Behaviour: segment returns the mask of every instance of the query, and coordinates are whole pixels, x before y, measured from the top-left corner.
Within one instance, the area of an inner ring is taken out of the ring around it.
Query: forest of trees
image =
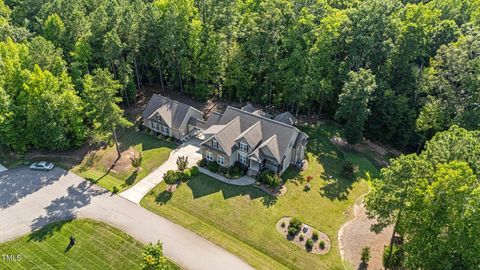
[[[105,121],[113,121],[91,112],[99,98],[91,97],[102,92],[91,83],[102,82],[112,87],[104,91],[109,95],[114,91],[109,108],[121,102],[123,106],[133,105],[139,88],[151,83],[203,100],[215,96],[221,99],[243,102],[250,101],[304,115],[325,115],[344,124],[348,141],[356,143],[364,136],[407,151],[415,151],[437,132],[445,130],[454,124],[470,130],[480,128],[480,0],[196,0],[0,0],[0,143],[15,151],[25,151],[30,148],[67,149],[81,145],[92,134],[105,133]],[[113,126],[127,125],[121,117],[115,117]]]

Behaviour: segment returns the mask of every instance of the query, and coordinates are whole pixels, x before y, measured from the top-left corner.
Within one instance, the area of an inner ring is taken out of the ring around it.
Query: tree
[[[336,119],[346,121],[345,128],[345,132],[346,138],[349,143],[357,143],[362,140],[363,136],[364,125],[370,112],[368,104],[371,94],[376,90],[377,86],[375,81],[375,77],[370,70],[361,69],[357,72],[351,71],[348,75],[348,79],[343,88],[342,87],[342,92],[339,97],[339,104],[340,106],[335,115]]]
[[[366,264],[367,266],[371,256],[370,251],[370,247],[363,247],[361,253],[361,260],[362,264],[366,266]]]
[[[480,133],[476,131],[468,131],[459,127],[453,126],[447,131],[439,133],[428,142],[424,151],[420,155],[412,154],[400,157],[392,161],[389,167],[382,169],[380,177],[372,180],[373,186],[372,190],[366,197],[366,206],[369,217],[374,217],[379,221],[371,228],[377,232],[389,225],[394,225],[394,232],[404,239],[404,243],[401,248],[404,253],[404,266],[413,269],[476,269],[480,264],[480,260],[477,255],[480,250],[480,244],[477,239],[480,234],[480,222],[475,213],[480,211],[480,186],[478,170],[478,162],[480,154]],[[391,261],[394,248],[392,241],[386,261]]]
[[[44,37],[50,41],[57,47],[61,48],[64,43],[65,35],[66,32],[64,24],[62,20],[58,15],[59,14],[53,13],[55,14],[49,15],[44,24],[43,29]]]
[[[145,270],[166,270],[170,269],[170,267],[166,258],[163,254],[163,251],[162,244],[159,240],[156,244],[148,243],[150,244],[145,245],[143,250],[142,257],[142,269]]]
[[[116,129],[122,127],[128,127],[132,125],[128,120],[123,117],[123,110],[117,105],[122,99],[115,96],[121,87],[121,85],[115,80],[107,69],[97,69],[93,71],[93,75],[88,74],[84,76],[83,94],[86,105],[86,113],[91,125],[92,130],[92,134],[96,140],[100,141],[112,135],[114,140],[117,152],[117,161],[121,156],[121,154],[116,133]]]
[[[186,156],[179,156],[177,159],[176,163],[179,171],[183,172],[187,167],[188,165],[188,157]]]

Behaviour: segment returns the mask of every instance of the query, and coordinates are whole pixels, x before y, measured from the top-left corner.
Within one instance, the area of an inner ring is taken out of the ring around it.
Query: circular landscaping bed
[[[281,234],[288,240],[308,252],[316,254],[325,254],[329,252],[331,245],[331,243],[327,235],[308,225],[303,223],[299,220],[295,218],[289,217],[283,217],[277,222],[276,227],[277,231]]]

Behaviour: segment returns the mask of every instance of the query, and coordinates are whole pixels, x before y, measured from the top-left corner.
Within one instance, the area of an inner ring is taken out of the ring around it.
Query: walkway
[[[200,167],[199,166],[199,171],[202,173],[207,175],[220,181],[228,184],[242,186],[251,185],[255,183],[257,181],[253,178],[248,176],[243,176],[237,179],[229,179],[221,175],[212,172],[207,169]]]
[[[136,184],[118,195],[133,202],[139,204],[143,197],[149,193],[153,188],[163,181],[163,175],[169,170],[176,170],[177,168],[176,161],[179,156],[187,156],[189,163],[189,167],[194,166],[202,157],[199,146],[201,142],[198,138],[190,138],[176,149],[171,152],[168,160]]]
[[[144,243],[161,241],[166,255],[184,269],[207,270],[240,269],[254,269],[242,260],[203,238],[182,227],[131,202],[111,193],[84,180],[76,175],[58,168],[48,172],[31,171],[26,168],[17,168],[0,173],[0,242],[4,242],[21,236],[55,221],[76,218],[89,218],[105,222],[122,230]]]
[[[8,171],[7,170],[7,168],[0,164],[0,172]]]

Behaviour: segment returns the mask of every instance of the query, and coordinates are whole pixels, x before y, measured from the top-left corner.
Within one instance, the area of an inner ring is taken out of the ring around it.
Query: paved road
[[[137,239],[145,243],[159,240],[163,242],[165,254],[180,266],[186,269],[212,270],[235,269],[253,269],[238,257],[232,255],[214,244],[174,223],[143,208],[138,205],[111,193],[84,180],[75,174],[56,168],[50,172],[34,172],[24,168],[17,168],[0,173],[0,242],[11,240],[55,221],[79,217],[90,218],[108,223],[128,233]]]
[[[119,194],[122,197],[133,202],[139,204],[142,198],[146,195],[156,186],[163,180],[163,175],[169,170],[176,170],[177,168],[176,161],[179,156],[187,156],[189,163],[189,167],[195,165],[202,157],[199,146],[202,141],[196,138],[191,138],[185,142],[176,149],[171,152],[168,160],[136,184],[125,191]]]

